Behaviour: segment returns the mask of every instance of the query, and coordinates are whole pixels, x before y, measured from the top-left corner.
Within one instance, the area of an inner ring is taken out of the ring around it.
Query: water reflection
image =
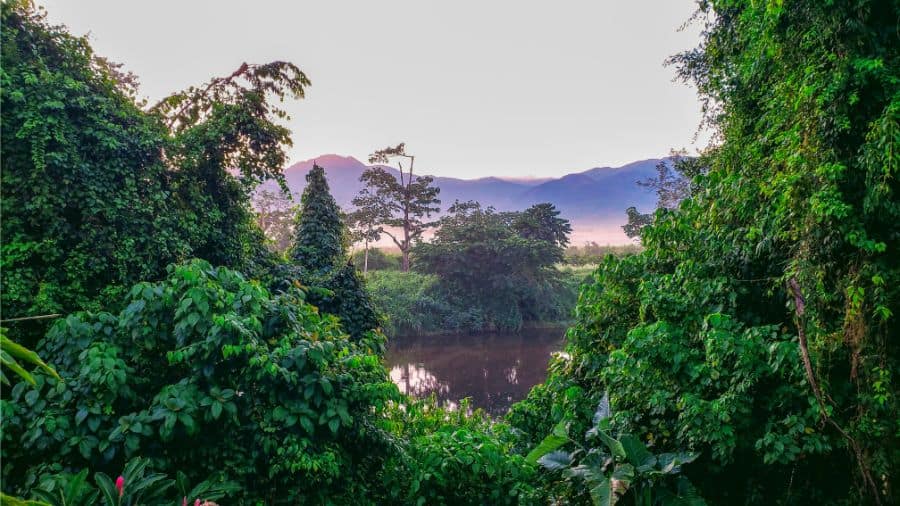
[[[391,341],[386,357],[391,378],[403,392],[419,397],[435,394],[440,401],[455,407],[457,399],[471,397],[473,406],[482,408],[494,415],[503,415],[514,402],[523,399],[531,387],[545,379],[547,363],[552,353],[559,350],[562,344],[563,329],[542,329],[526,331],[519,335],[486,334],[467,336],[431,336],[395,339]]]

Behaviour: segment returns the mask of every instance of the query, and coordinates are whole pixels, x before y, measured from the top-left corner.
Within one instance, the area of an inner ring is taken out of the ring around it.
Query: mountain
[[[636,182],[656,175],[655,166],[664,159],[648,159],[634,162],[618,167],[598,167],[552,179],[522,180],[491,177],[469,180],[447,177],[434,177],[434,184],[440,188],[441,207],[445,209],[455,201],[474,200],[501,210],[520,210],[541,202],[552,202],[573,225],[573,245],[592,240],[601,243],[619,244],[630,242],[620,228],[625,221],[625,208],[633,206],[646,213],[655,208],[656,195]],[[362,188],[359,178],[367,166],[355,158],[330,154],[294,164],[283,171],[292,192],[299,195],[305,186],[305,177],[315,162],[324,168],[332,193],[339,205],[346,209],[352,209],[351,201]],[[384,167],[390,172],[399,178],[397,169]]]

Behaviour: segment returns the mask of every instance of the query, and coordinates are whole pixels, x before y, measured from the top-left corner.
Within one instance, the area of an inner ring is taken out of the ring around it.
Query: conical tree
[[[327,292],[311,290],[308,300],[322,311],[336,315],[340,318],[345,331],[353,337],[359,339],[367,332],[379,327],[379,319],[374,309],[354,266],[347,262],[348,257],[344,241],[344,225],[339,207],[330,192],[323,168],[315,164],[307,176],[307,185],[301,197],[301,206],[296,219],[296,235],[291,257],[299,268],[301,279],[306,285],[326,288]]]
[[[315,164],[306,177],[307,185],[301,197],[301,207],[296,220],[296,236],[291,256],[305,274],[320,275],[329,273],[339,266],[344,256],[344,250],[342,242],[343,224],[339,207],[330,192],[323,168]]]

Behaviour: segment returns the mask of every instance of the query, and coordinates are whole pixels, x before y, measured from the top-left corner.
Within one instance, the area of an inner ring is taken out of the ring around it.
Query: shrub
[[[370,466],[383,447],[379,432],[371,429],[386,401],[397,398],[397,388],[391,384],[376,352],[383,346],[383,337],[370,333],[360,341],[349,339],[333,316],[323,315],[304,301],[304,293],[295,289],[274,297],[257,283],[245,280],[239,273],[198,260],[170,268],[163,282],[138,284],[131,290],[121,313],[78,313],[56,323],[38,348],[40,353],[56,366],[64,382],[36,373],[36,388],[22,381],[12,389],[9,400],[2,400],[4,485],[26,491],[52,466],[108,472],[118,471],[125,460],[138,455],[148,457],[156,469],[183,470],[193,482],[215,475],[237,482],[243,490],[237,499],[266,501],[346,501],[366,493]]]
[[[455,411],[439,407],[435,397],[422,400],[411,400],[391,406],[388,416],[393,434],[401,442],[395,455],[387,464],[383,479],[388,496],[381,503],[426,505],[537,504],[538,493],[531,484],[536,471],[533,465],[527,464],[521,455],[513,454],[508,425],[493,422],[480,410],[471,411],[467,401],[463,400]]]
[[[389,335],[411,334],[437,330],[442,327],[444,316],[448,310],[446,303],[435,290],[437,281],[436,276],[411,272],[390,271],[386,270],[370,272],[366,281],[366,287],[376,308],[386,316],[385,328]]]
[[[369,248],[368,255],[368,272],[385,270],[398,271],[401,269],[401,263],[402,259],[399,254],[391,253],[379,248]],[[364,269],[365,261],[365,250],[358,250],[353,252],[352,257],[353,264],[361,271]]]

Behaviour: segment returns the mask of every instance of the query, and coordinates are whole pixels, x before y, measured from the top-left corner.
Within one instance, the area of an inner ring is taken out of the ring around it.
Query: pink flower
[[[199,498],[195,500],[194,506],[200,506],[201,504],[201,502]]]
[[[188,501],[186,497],[183,497],[183,499],[182,506],[188,506]]]
[[[124,490],[124,484],[125,482],[124,477],[120,475],[116,480],[115,486],[118,491],[119,495],[119,497],[122,497]]]

